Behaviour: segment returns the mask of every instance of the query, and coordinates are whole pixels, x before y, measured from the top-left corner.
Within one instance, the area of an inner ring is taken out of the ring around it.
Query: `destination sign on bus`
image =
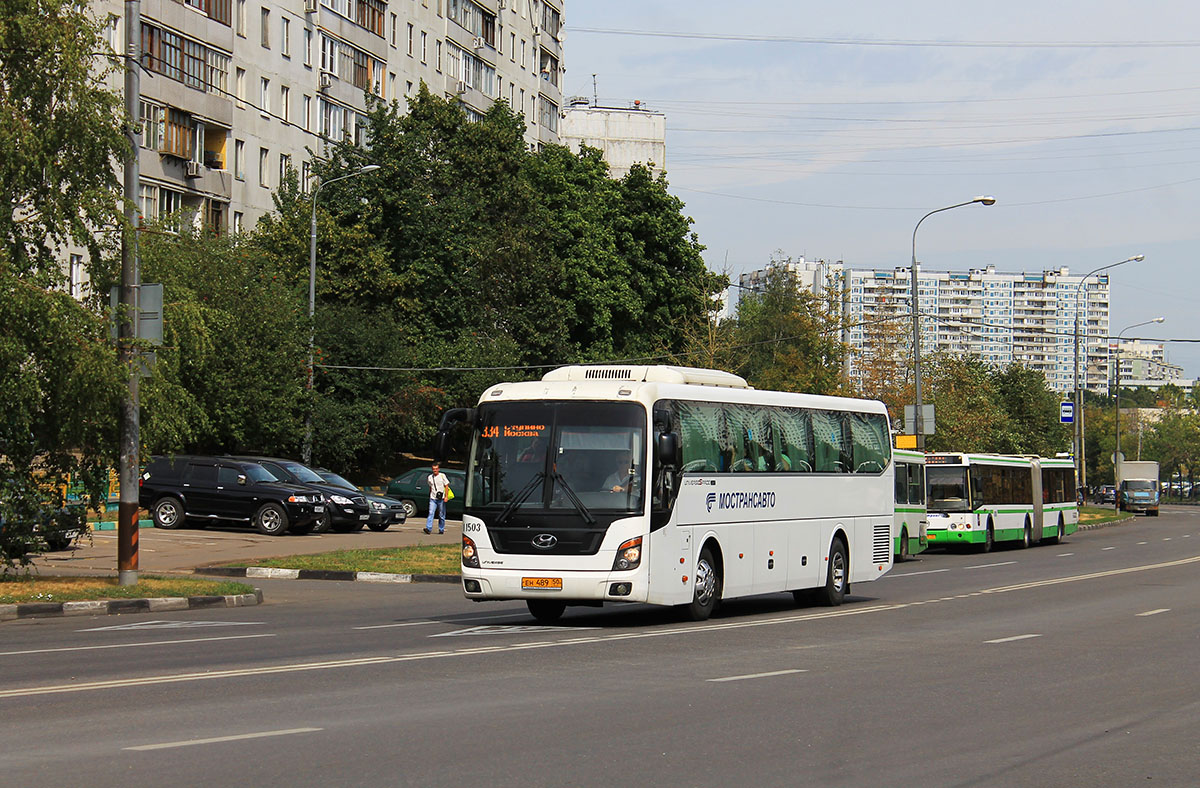
[[[493,425],[485,427],[480,436],[484,438],[513,437],[543,437],[546,432],[546,426],[539,424],[514,424],[512,425]]]
[[[958,465],[963,464],[963,459],[962,455],[952,454],[947,455],[928,455],[925,460],[927,465],[942,464],[949,464]]]

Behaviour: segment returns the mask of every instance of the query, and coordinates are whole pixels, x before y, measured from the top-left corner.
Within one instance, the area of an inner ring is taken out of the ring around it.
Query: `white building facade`
[[[923,358],[938,352],[973,355],[1001,368],[1014,362],[1043,374],[1052,390],[1073,391],[1075,376],[1075,321],[1078,307],[1079,365],[1080,385],[1091,390],[1105,391],[1110,374],[1109,329],[1109,283],[1106,275],[1095,275],[1084,282],[1065,267],[1034,274],[997,272],[994,266],[962,272],[918,271],[918,296],[921,316],[921,345]],[[845,298],[844,313],[850,327],[845,337],[852,349],[849,371],[852,380],[858,377],[856,365],[873,333],[869,326],[890,316],[905,328],[903,341],[894,352],[911,357],[911,268],[884,270],[851,269],[839,263],[801,261],[790,264],[801,288],[837,288]],[[751,286],[767,275],[766,269],[742,275],[740,285]]]
[[[146,220],[170,215],[223,232],[247,229],[273,207],[272,196],[291,167],[305,189],[310,187],[311,158],[325,156],[331,141],[344,139],[366,144],[366,93],[402,104],[425,83],[433,93],[457,100],[473,119],[501,98],[525,116],[527,145],[557,144],[561,105],[563,0],[141,0],[142,46],[139,204]],[[94,11],[106,23],[109,46],[117,53],[125,51],[124,3],[119,0],[95,0]],[[123,75],[113,75],[109,87],[122,91]]]

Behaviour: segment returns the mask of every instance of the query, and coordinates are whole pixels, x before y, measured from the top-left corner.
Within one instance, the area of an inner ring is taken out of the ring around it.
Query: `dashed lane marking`
[[[1108,546],[1110,547],[1106,547],[1102,548],[1102,551],[1108,551],[1115,550],[1116,548],[1112,546]]]
[[[935,570],[930,570],[906,573],[902,574],[894,574],[890,573],[885,575],[880,579],[896,578],[901,577],[907,577],[932,574],[951,571],[948,569],[937,569]]]
[[[1146,617],[1156,615],[1162,613],[1169,612],[1170,609],[1163,608],[1165,609],[1158,609],[1147,611],[1140,613],[1136,614],[1136,616],[1141,617]]]
[[[1063,554],[1059,554],[1055,557],[1067,557],[1072,556],[1075,554],[1073,553],[1061,553]]]
[[[709,679],[706,680],[707,682],[718,683],[754,679],[772,677],[784,675],[804,673],[808,670],[798,669],[783,670],[743,675]]]
[[[316,732],[324,729],[311,727],[282,730],[268,731],[218,737],[170,742],[127,747],[122,749],[129,751],[148,751],[235,741]]]
[[[987,644],[998,644],[1043,637],[1039,634],[1024,634],[1015,636],[1007,637],[984,641]]]
[[[966,569],[971,569],[988,568],[1009,565],[1015,564],[1018,562],[1014,560],[1013,561],[1009,561],[980,565],[974,565],[963,567]]]

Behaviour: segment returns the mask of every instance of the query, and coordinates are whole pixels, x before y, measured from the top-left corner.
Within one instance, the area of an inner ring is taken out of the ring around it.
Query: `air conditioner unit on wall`
[[[304,0],[304,13],[309,14],[317,12],[318,8],[318,0]]]
[[[201,163],[192,160],[186,161],[186,177],[193,178],[201,176]]]
[[[319,74],[319,90],[325,90],[329,88],[333,85],[333,76],[325,71]]]
[[[456,84],[456,94],[461,95],[465,93],[468,87],[466,81],[458,80]]]

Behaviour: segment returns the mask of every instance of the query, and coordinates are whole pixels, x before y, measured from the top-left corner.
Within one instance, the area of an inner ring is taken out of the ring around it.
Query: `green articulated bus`
[[[925,455],[920,452],[893,449],[895,503],[893,526],[893,538],[895,561],[902,561],[925,550],[927,546],[927,513],[925,499]]]
[[[926,481],[928,516],[927,538],[931,546],[971,545],[987,553],[997,542],[1013,541],[1027,547],[1046,540],[1054,543],[1077,530],[1079,519],[1074,466],[1071,460],[985,454],[943,453],[926,456]]]

